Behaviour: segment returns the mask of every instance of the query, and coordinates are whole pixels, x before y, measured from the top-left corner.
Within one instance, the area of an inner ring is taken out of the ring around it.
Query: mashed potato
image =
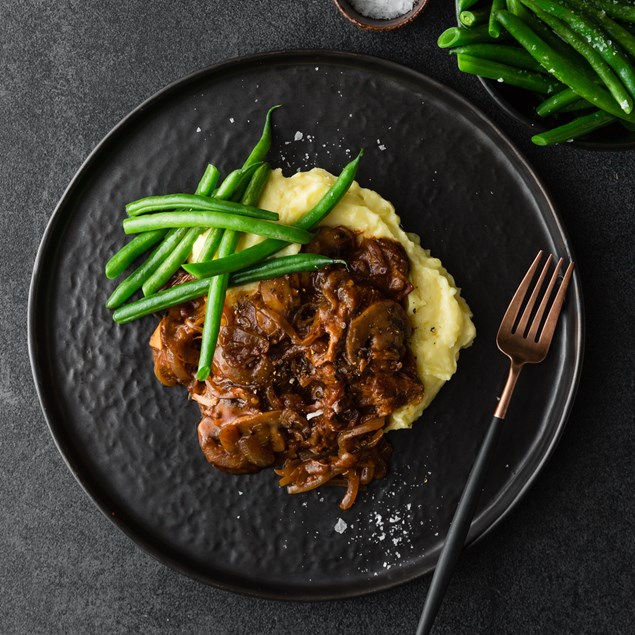
[[[390,238],[402,244],[410,259],[410,279],[415,288],[407,297],[407,310],[413,329],[410,345],[416,360],[417,372],[424,385],[424,396],[421,401],[401,407],[392,414],[388,429],[409,428],[420,416],[444,384],[456,371],[459,351],[471,344],[475,336],[475,330],[470,309],[461,296],[452,276],[443,267],[441,262],[421,247],[418,235],[405,233],[400,226],[400,219],[393,206],[374,191],[362,188],[355,182],[343,199],[321,224],[329,226],[342,225],[376,238]],[[324,170],[316,168],[306,172],[300,172],[288,178],[283,176],[280,169],[273,171],[259,204],[262,208],[278,212],[283,223],[292,223],[317,203],[336,178]],[[259,241],[258,237],[251,235],[241,239],[238,248],[243,249]],[[279,254],[296,253],[300,248],[294,244]],[[193,256],[201,249],[204,238],[200,237],[194,247]]]

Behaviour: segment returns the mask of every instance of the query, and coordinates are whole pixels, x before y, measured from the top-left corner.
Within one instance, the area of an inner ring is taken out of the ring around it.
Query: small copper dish
[[[409,24],[415,20],[428,4],[428,0],[415,0],[413,8],[409,11],[399,16],[389,19],[383,19],[367,17],[357,11],[354,7],[352,3],[347,0],[333,0],[341,14],[349,21],[356,26],[366,30],[377,32],[388,31],[400,28]]]

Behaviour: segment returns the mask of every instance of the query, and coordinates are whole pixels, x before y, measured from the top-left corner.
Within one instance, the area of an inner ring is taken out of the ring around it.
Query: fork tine
[[[533,319],[527,338],[532,341],[537,341],[537,336],[542,320],[545,311],[552,293],[552,291],[557,281],[558,275],[563,263],[563,258],[560,258],[550,280],[537,311]]]
[[[513,297],[503,318],[499,329],[499,333],[504,330],[511,331],[513,325],[521,307],[532,280],[538,267],[543,254],[543,250],[540,250],[526,274]]]
[[[523,336],[524,336],[530,316],[541,289],[543,283],[552,261],[552,255],[549,254],[538,280],[526,305],[515,332]]]
[[[539,342],[549,348],[551,341],[561,310],[569,283],[573,273],[574,263],[571,261],[566,270],[562,281],[550,310],[545,321],[540,337]]]

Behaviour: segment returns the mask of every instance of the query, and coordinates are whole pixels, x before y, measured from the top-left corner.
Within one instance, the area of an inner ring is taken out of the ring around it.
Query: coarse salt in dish
[[[351,4],[353,8],[366,17],[380,19],[390,19],[398,17],[407,13],[413,9],[415,4],[414,0],[351,0]]]

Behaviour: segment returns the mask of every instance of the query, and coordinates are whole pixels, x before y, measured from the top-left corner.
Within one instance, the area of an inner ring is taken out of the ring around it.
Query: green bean
[[[497,20],[496,15],[499,10],[504,9],[506,5],[505,0],[493,0],[490,10],[490,13],[488,23],[488,31],[489,35],[493,38],[499,38],[501,34],[501,26]]]
[[[585,44],[600,56],[615,72],[629,91],[631,96],[635,96],[635,69],[621,50],[607,37],[603,31],[590,20],[580,13],[576,13],[565,5],[556,3],[549,0],[531,0],[545,12],[563,21],[586,41]],[[632,100],[620,99],[616,96],[617,101],[625,112],[630,113],[633,108]],[[528,6],[528,1],[522,0],[524,4]],[[584,56],[591,62],[589,56]]]
[[[131,220],[149,212],[156,212],[170,210],[179,210],[204,211],[245,216],[270,220],[278,220],[279,216],[277,213],[241,204],[236,202],[194,194],[169,194],[171,195],[150,196],[130,204],[126,207]]]
[[[266,279],[274,278],[293,273],[312,271],[328,266],[339,264],[347,266],[346,260],[333,259],[319,254],[303,253],[292,255],[284,256],[267,260],[260,264],[243,271],[236,272],[231,277],[230,281],[231,286],[238,286]]]
[[[221,320],[227,287],[229,282],[229,274],[225,273],[211,278],[209,287],[204,324],[201,340],[201,345],[197,375],[198,381],[204,381],[209,376],[220,327]],[[261,164],[254,174],[243,196],[242,202],[247,205],[256,204],[260,198],[270,174],[270,167],[266,164]],[[218,249],[218,258],[224,258],[234,253],[240,237],[239,233],[228,229],[222,237]]]
[[[539,116],[544,117],[561,111],[570,105],[580,100],[580,98],[578,94],[570,88],[565,88],[553,95],[537,106],[536,111]],[[591,105],[586,102],[589,107]]]
[[[605,11],[596,9],[589,6],[587,0],[569,0],[569,3],[572,4],[581,11],[586,11],[599,22],[600,26],[620,45],[628,52],[631,57],[635,58],[635,35],[607,15]]]
[[[243,170],[258,165],[265,160],[271,145],[272,140],[271,119],[272,112],[281,106],[277,105],[269,109],[266,115],[262,133],[259,140],[244,163]],[[204,261],[211,260],[215,254],[220,244],[224,230],[216,228],[209,231],[206,237],[198,259],[200,261]],[[248,186],[254,179],[250,179],[249,183],[242,184],[237,188],[236,195],[242,197]],[[267,168],[267,180],[269,171]]]
[[[523,49],[501,44],[484,44],[476,44],[453,48],[449,50],[449,54],[465,54],[473,57],[480,58],[507,64],[507,65],[525,69],[544,74],[547,72],[528,52]]]
[[[576,65],[555,51],[540,38],[518,17],[508,11],[500,11],[499,19],[507,31],[538,61],[547,69],[553,70],[553,75],[576,92],[583,98],[598,107],[618,117],[630,120],[635,120],[634,115],[627,115],[615,102],[612,96],[580,73]]]
[[[114,309],[122,304],[139,289],[151,274],[163,261],[171,252],[184,236],[187,231],[186,229],[172,229],[166,235],[164,239],[152,253],[145,262],[117,286],[107,301],[106,307],[110,309]]]
[[[445,30],[439,37],[437,43],[440,48],[449,48],[455,46],[460,46],[478,43],[491,43],[493,40],[488,31],[488,25],[480,25],[468,29],[457,27],[451,27]]]
[[[635,6],[618,3],[614,0],[592,0],[592,3],[612,17],[626,22],[635,23]]]
[[[167,230],[157,230],[153,232],[147,232],[134,238],[112,256],[105,266],[105,271],[106,275],[109,279],[113,279],[117,277],[138,257],[161,240],[167,232]]]
[[[201,337],[201,346],[198,367],[196,377],[198,381],[205,381],[209,376],[219,333],[227,286],[227,279],[226,275],[212,277],[209,281],[203,329]]]
[[[565,22],[549,12],[544,11],[539,1],[529,0],[520,0],[523,4],[533,11],[538,17],[548,25],[586,59],[613,96],[622,109],[627,113],[631,111],[633,106],[633,101],[627,90],[598,51]]]
[[[254,218],[217,212],[203,211],[177,211],[175,212],[165,212],[124,219],[123,224],[124,233],[133,234],[157,229],[191,227],[214,227],[252,233],[258,235],[294,243],[306,244],[312,239],[312,235],[303,229]]]
[[[550,47],[573,63],[577,65],[579,72],[583,74],[592,82],[597,76],[584,57],[583,57],[574,49],[557,35],[543,22],[521,4],[521,0],[507,0],[508,10],[516,16],[522,19],[525,24],[540,38]]]
[[[258,162],[239,169],[234,170],[228,174],[219,187],[213,191],[211,195],[213,199],[227,200],[231,199],[237,190],[246,186],[253,173],[258,166]]]
[[[220,178],[220,172],[217,167],[209,163],[196,188],[195,194],[199,194],[207,196],[214,190]]]
[[[243,169],[255,164],[262,162],[265,160],[272,143],[271,116],[273,111],[281,106],[277,105],[270,108],[267,112],[263,129],[260,139],[246,160],[243,166]]]
[[[541,146],[551,145],[572,140],[589,133],[595,130],[606,126],[616,121],[616,117],[599,109],[594,113],[577,118],[571,122],[548,131],[539,134],[532,137],[532,142]]]
[[[208,293],[210,280],[206,279],[189,281],[161,291],[152,296],[145,297],[120,307],[113,314],[113,319],[119,323],[127,323],[146,316],[203,296]],[[280,267],[276,261],[284,258],[276,258],[269,260],[262,264],[239,272],[230,277],[229,286],[237,286],[259,281],[260,280],[303,271],[311,271],[321,267],[339,263],[343,261],[329,259],[324,256],[312,254],[298,254],[287,258],[287,268]],[[291,262],[290,258],[302,258],[303,268],[295,260]],[[265,263],[269,267],[267,275],[264,267]],[[317,264],[318,257],[322,264]],[[307,256],[313,257],[307,260]]]
[[[536,92],[550,94],[560,89],[563,85],[551,77],[484,59],[476,58],[468,55],[458,54],[457,59],[459,69],[464,72],[495,80]]]
[[[488,22],[490,15],[490,9],[486,7],[471,10],[461,11],[459,15],[459,22],[466,27],[470,28],[471,27]]]
[[[285,242],[277,240],[266,240],[240,252],[221,259],[217,259],[209,262],[184,265],[183,268],[189,273],[199,278],[205,278],[227,272],[233,272],[255,264],[272,255],[286,246]],[[296,227],[308,230],[314,229],[342,199],[354,181],[363,152],[361,150],[357,157],[344,168],[335,182],[313,208],[307,212],[295,223]]]
[[[460,12],[469,9],[473,6],[479,2],[479,0],[458,0],[457,7],[458,5],[458,11]]]

